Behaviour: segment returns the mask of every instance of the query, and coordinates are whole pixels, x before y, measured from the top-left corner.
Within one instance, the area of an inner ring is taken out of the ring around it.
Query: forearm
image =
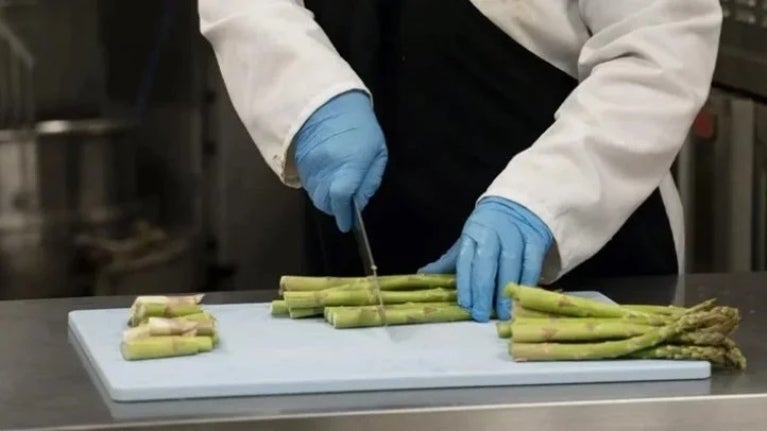
[[[579,64],[581,83],[559,109],[554,123],[531,148],[515,157],[489,188],[487,194],[509,198],[527,207],[543,219],[553,232],[556,245],[544,268],[544,281],[552,281],[592,256],[616,233],[631,214],[652,192],[666,175],[684,141],[690,125],[707,96],[715,62],[721,18],[718,1],[676,2],[672,0],[627,0],[607,3],[596,0],[580,0],[582,15],[594,34],[582,51]]]
[[[213,48],[226,87],[236,112],[265,160],[284,183],[297,188],[299,183],[291,155],[291,141],[301,126],[316,109],[334,96],[352,89],[367,90],[363,83],[350,67],[338,54],[322,30],[300,0],[199,0],[200,29]]]

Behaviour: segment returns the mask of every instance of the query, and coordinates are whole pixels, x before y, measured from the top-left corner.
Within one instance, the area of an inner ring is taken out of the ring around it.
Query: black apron
[[[529,147],[553,123],[555,111],[576,86],[578,81],[527,50],[491,22],[467,0],[306,0],[306,4],[339,52],[372,91],[377,116],[385,133],[390,159],[380,188],[363,212],[373,252],[382,274],[410,273],[441,256],[456,241],[477,200],[513,156]],[[566,275],[567,279],[677,273],[677,263],[672,235],[660,194],[656,189],[601,251]],[[317,211],[309,204],[307,249],[310,273],[320,275],[360,275],[362,269],[353,235],[339,233],[332,218]]]

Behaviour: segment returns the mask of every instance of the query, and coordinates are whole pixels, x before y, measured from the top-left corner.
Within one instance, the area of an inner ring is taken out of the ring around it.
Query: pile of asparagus
[[[121,346],[121,352],[124,360],[139,360],[192,355],[212,351],[218,341],[215,317],[201,307],[203,294],[183,296],[138,296],[131,307],[128,322],[129,328],[124,331]]]
[[[740,315],[736,308],[715,305],[715,300],[709,300],[690,308],[644,305],[618,305],[545,290],[540,288],[511,285],[506,286],[504,294],[513,299],[512,321],[496,323],[499,337],[510,339],[509,352],[514,361],[600,360],[625,358],[645,359],[707,360],[715,367],[745,369],[747,360],[730,337],[739,325]]]
[[[295,319],[310,317],[322,317],[335,328],[353,328],[379,326],[383,323],[378,312],[378,303],[370,278],[282,276],[280,282],[280,299],[273,301],[271,305],[271,313],[275,316],[288,316]],[[454,275],[409,274],[378,277],[385,311],[386,323],[392,325],[462,321],[472,320],[470,314],[456,303],[456,283]]]

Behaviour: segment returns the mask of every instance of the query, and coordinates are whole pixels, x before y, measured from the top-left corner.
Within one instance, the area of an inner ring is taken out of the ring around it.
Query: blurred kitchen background
[[[260,157],[231,106],[209,45],[199,34],[195,0],[0,0],[0,299],[274,288],[280,275],[304,271],[304,208],[300,192],[282,187]],[[714,89],[674,167],[687,215],[688,272],[767,270],[767,0],[722,0],[726,18]]]

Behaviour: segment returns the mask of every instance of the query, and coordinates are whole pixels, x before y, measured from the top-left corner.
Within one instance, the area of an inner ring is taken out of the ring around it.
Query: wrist
[[[349,120],[341,121],[339,120],[351,117],[369,115],[373,113],[371,97],[365,92],[357,89],[353,89],[335,95],[315,110],[298,130],[293,139],[296,155],[302,153],[304,148],[312,143],[318,143],[324,141],[326,137],[338,134],[339,124],[350,122]]]

